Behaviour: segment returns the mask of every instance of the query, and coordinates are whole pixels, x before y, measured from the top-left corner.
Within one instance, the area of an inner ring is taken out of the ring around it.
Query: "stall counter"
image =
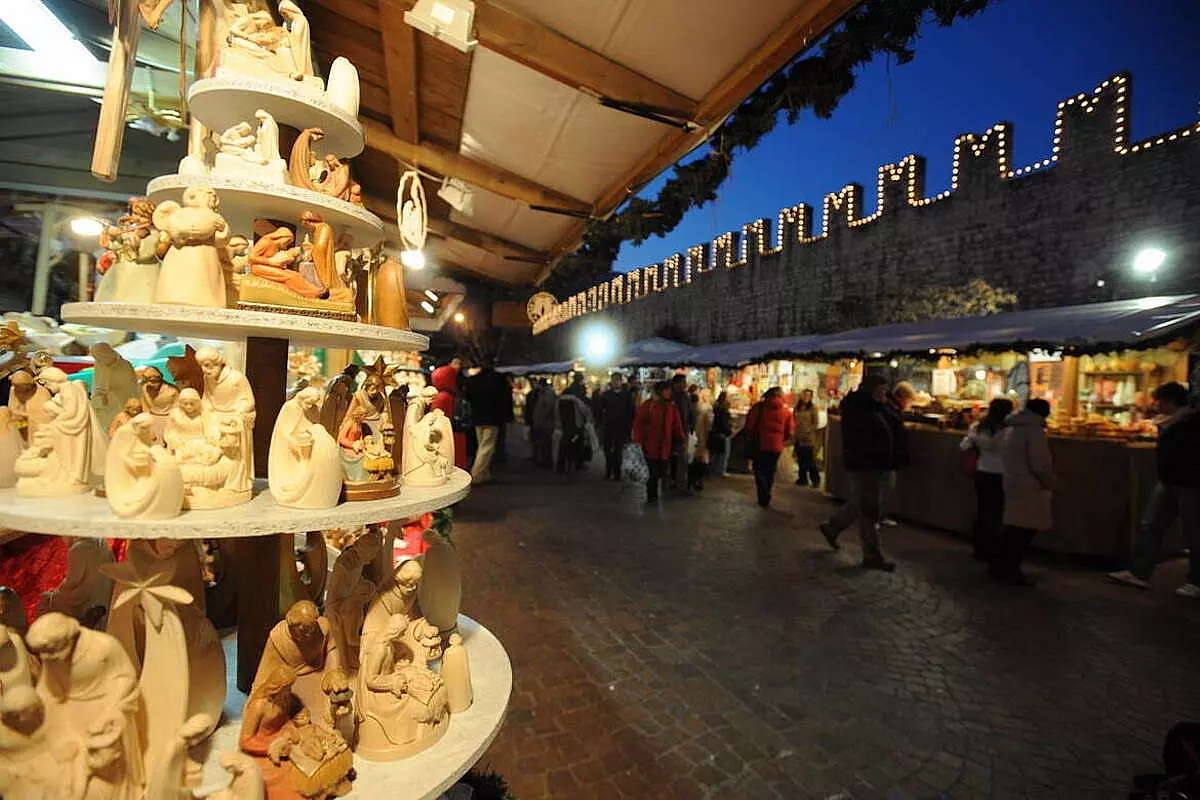
[[[1033,547],[1057,553],[1094,556],[1121,561],[1128,559],[1135,531],[1155,479],[1154,444],[1051,436],[1049,441],[1058,483],[1053,498],[1054,530],[1038,532]],[[976,506],[973,480],[960,472],[959,445],[964,433],[911,424],[908,428],[911,465],[897,472],[896,484],[885,507],[888,514],[900,519],[966,535],[971,534]],[[847,477],[842,464],[841,421],[832,416],[826,429],[826,487],[833,496],[843,499],[848,495]],[[1167,541],[1168,552],[1182,545],[1178,530],[1173,530]]]

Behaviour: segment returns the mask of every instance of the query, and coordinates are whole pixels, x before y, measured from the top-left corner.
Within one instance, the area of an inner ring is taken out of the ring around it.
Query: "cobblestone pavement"
[[[1097,570],[1033,563],[1031,572],[1042,580],[1033,590],[992,586],[983,576],[966,543],[938,533],[903,526],[886,532],[886,547],[901,567],[893,575],[857,569],[858,547],[848,542],[838,554],[827,549],[814,527],[833,508],[819,493],[788,484],[777,486],[775,510],[755,507],[750,477],[711,480],[701,497],[669,496],[662,507],[644,507],[641,487],[602,481],[595,472],[565,479],[512,462],[460,506],[455,533],[464,563],[464,609],[501,636],[513,660],[516,683],[507,723],[481,764],[502,773],[521,800],[544,798],[1023,798],[1122,798],[1133,773],[1155,771],[1164,733],[1178,719],[1200,719],[1197,683],[1199,605],[1170,593],[1182,577],[1179,563],[1164,566],[1151,594],[1106,584]]]

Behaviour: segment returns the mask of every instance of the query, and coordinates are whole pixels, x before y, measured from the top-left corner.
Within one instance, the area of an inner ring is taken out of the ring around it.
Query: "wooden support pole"
[[[110,182],[116,180],[125,129],[125,119],[141,27],[141,18],[137,2],[133,0],[121,0],[118,5],[117,22],[114,32],[92,158],[91,171],[96,178]]]

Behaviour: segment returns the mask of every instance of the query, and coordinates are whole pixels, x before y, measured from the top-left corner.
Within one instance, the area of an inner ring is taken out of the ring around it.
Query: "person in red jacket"
[[[685,441],[685,433],[680,415],[672,397],[671,382],[663,381],[655,384],[654,395],[640,406],[633,421],[632,440],[642,448],[649,470],[647,485],[647,502],[658,502],[661,482],[665,475],[672,456]]]
[[[456,415],[456,403],[459,389],[458,384],[459,369],[457,358],[449,364],[434,369],[431,375],[432,384],[439,392],[430,404],[430,410],[440,409],[452,422]],[[453,433],[455,454],[454,461],[455,466],[462,469],[467,469],[468,448],[465,432],[457,429]]]
[[[769,507],[778,461],[786,443],[794,437],[795,421],[791,411],[784,402],[781,387],[771,387],[751,410],[747,418],[744,435],[748,437],[747,442],[753,453],[753,467],[759,505],[764,508]]]

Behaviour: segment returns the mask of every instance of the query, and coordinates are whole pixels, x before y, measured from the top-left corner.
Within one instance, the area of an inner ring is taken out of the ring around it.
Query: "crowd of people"
[[[690,495],[703,491],[706,477],[725,477],[735,437],[732,414],[725,391],[713,399],[708,389],[689,384],[682,373],[645,387],[619,373],[589,396],[583,375],[576,372],[560,394],[545,380],[535,379],[523,407],[535,464],[566,476],[580,472],[592,460],[603,457],[605,480],[620,481],[635,476],[645,481],[647,503],[659,503],[667,491]],[[1045,425],[1052,409],[1047,401],[1033,397],[1018,410],[1011,398],[992,399],[984,415],[971,425],[960,445],[964,470],[973,477],[978,507],[973,527],[974,553],[995,581],[1011,585],[1033,584],[1021,567],[1037,531],[1051,529],[1056,476]],[[842,460],[848,483],[848,501],[817,527],[831,549],[840,550],[840,534],[856,526],[865,568],[892,572],[896,565],[884,555],[880,529],[888,524],[887,503],[900,471],[909,465],[908,436],[902,417],[917,393],[906,381],[891,386],[882,375],[870,374],[840,402]],[[1190,553],[1190,569],[1177,594],[1200,598],[1200,411],[1191,406],[1186,386],[1169,382],[1152,393],[1159,423],[1157,479],[1127,568],[1108,574],[1114,582],[1146,590],[1161,558],[1167,531],[1178,518]],[[739,440],[753,472],[758,505],[769,509],[781,457],[790,447],[797,471],[796,485],[820,488],[823,479],[816,454],[824,435],[811,388],[798,391],[794,406],[789,406],[780,387],[772,387],[750,408]],[[510,381],[485,362],[467,378],[457,362],[433,371],[438,403],[454,421],[461,467],[473,452],[471,471],[475,484],[490,481],[492,460],[504,458],[505,429],[515,415]]]

